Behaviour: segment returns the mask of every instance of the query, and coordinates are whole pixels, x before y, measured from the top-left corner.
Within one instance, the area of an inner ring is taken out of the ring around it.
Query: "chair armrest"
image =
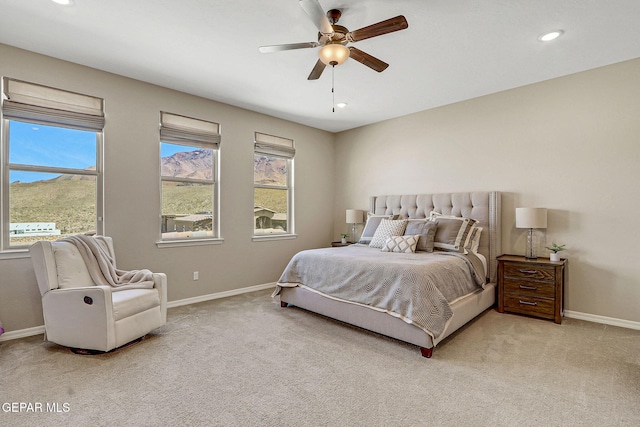
[[[158,291],[160,296],[161,310],[163,323],[166,323],[167,309],[167,277],[165,273],[153,273],[154,286]]]
[[[110,286],[89,286],[89,287],[57,289],[46,292],[42,298],[42,302],[47,338],[51,341],[70,347],[78,347],[107,351],[115,346],[115,336],[113,314],[112,290]]]
[[[110,286],[89,286],[85,287],[58,289],[51,290],[42,296],[43,309],[46,305],[47,310],[53,309],[64,311],[68,310],[75,311],[77,306],[84,305],[92,305],[96,308],[100,307],[101,312],[103,308],[112,318],[113,307],[111,295],[112,289]],[[85,297],[91,298],[91,301],[85,301]]]

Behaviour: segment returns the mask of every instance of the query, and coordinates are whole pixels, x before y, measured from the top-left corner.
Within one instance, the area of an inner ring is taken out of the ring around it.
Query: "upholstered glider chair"
[[[103,252],[102,260],[90,259],[91,253],[65,238],[55,242],[41,241],[35,243],[29,249],[37,281],[42,297],[42,303],[46,334],[46,340],[71,348],[76,352],[107,352],[138,339],[166,323],[167,299],[167,279],[165,273],[152,273],[147,270],[138,270],[146,274],[142,280],[137,276],[138,284],[130,285],[116,283],[117,288],[103,280],[105,276],[96,276],[99,263],[105,268],[105,259],[110,261],[111,271],[122,272],[115,269],[115,257],[112,238],[103,236],[80,236],[91,246]]]

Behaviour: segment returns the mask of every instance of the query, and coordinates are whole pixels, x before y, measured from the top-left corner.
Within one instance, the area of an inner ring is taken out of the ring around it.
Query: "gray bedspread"
[[[418,327],[436,339],[442,334],[453,314],[449,304],[462,296],[475,291],[485,283],[482,262],[472,254],[468,255],[445,252],[390,253],[366,246],[353,245],[344,247],[307,250],[300,252],[293,257],[278,281],[274,296],[279,294],[281,287],[291,287],[300,286],[328,297],[365,306],[388,313]]]

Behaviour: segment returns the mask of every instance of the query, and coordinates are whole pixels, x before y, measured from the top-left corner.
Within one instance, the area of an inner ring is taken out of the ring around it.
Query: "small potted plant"
[[[345,233],[341,233],[341,243],[343,244],[347,244],[347,239],[349,236],[349,234]]]
[[[559,245],[553,242],[551,246],[548,246],[545,248],[551,251],[550,256],[550,261],[560,261],[560,256],[559,252],[560,252],[564,250],[566,245]]]

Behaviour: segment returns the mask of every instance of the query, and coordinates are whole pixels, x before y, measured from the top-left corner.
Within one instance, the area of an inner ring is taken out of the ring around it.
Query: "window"
[[[91,234],[102,234],[102,173],[101,164],[102,130],[104,126],[104,112],[102,99],[6,78],[3,81],[3,98],[2,109],[3,119],[2,145],[3,161],[1,167],[2,208],[0,214],[2,219],[1,242],[2,250],[25,249],[36,240],[55,240],[68,235],[80,233]]]
[[[254,161],[254,236],[269,236],[289,234],[294,234],[292,209],[293,203],[293,160],[295,153],[293,140],[255,132]]]
[[[161,116],[160,138],[161,144],[160,152],[161,188],[161,236],[163,241],[178,240],[209,239],[218,237],[218,224],[217,193],[218,148],[220,141],[219,124],[163,112]]]

